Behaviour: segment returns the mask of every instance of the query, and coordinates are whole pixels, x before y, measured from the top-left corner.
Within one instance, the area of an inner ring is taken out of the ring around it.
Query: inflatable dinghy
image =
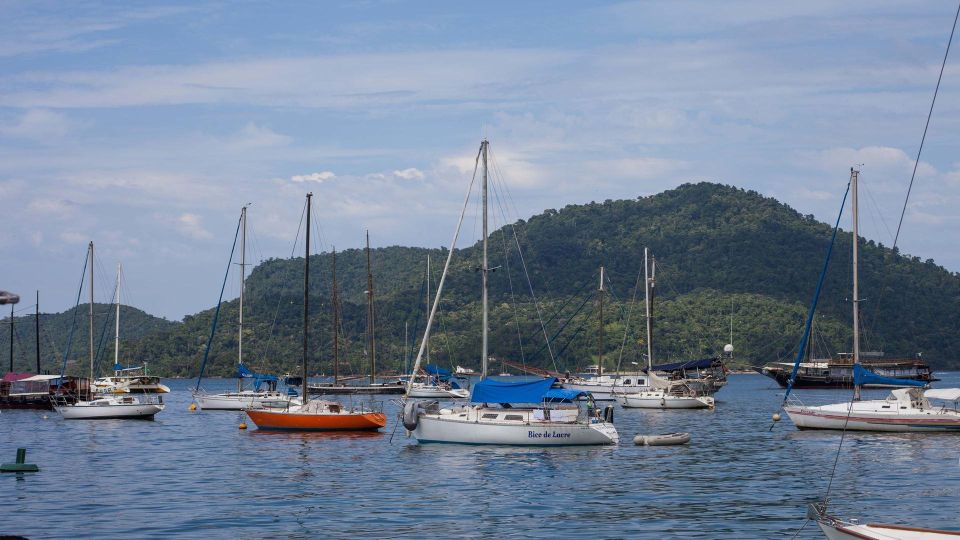
[[[689,433],[679,433],[655,435],[638,435],[634,437],[635,445],[656,446],[680,445],[689,443],[691,437]]]

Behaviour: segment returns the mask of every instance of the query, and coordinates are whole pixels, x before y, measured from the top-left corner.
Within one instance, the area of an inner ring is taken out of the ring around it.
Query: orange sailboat
[[[386,417],[384,413],[371,407],[346,407],[338,402],[322,400],[311,401],[308,394],[306,365],[308,353],[309,278],[310,230],[310,206],[312,194],[307,194],[306,223],[306,247],[304,285],[304,315],[302,377],[302,398],[299,404],[292,404],[284,409],[251,409],[245,411],[253,423],[262,430],[311,431],[345,431],[376,430],[386,425]]]

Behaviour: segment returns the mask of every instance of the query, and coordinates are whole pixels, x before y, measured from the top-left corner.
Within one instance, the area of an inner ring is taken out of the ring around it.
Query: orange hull
[[[255,410],[247,410],[246,413],[259,429],[266,430],[311,431],[349,431],[376,430],[386,425],[386,414],[373,412],[365,413],[313,414],[309,414],[279,411]]]

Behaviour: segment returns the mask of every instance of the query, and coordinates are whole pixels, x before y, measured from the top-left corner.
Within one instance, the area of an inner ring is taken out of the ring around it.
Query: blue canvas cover
[[[542,400],[548,402],[568,402],[573,401],[582,396],[590,396],[587,392],[581,390],[567,389],[555,389],[551,388],[542,396]]]
[[[881,376],[865,368],[860,364],[854,364],[854,384],[859,386],[866,385],[877,385],[906,386],[921,387],[926,386],[927,382],[909,379],[903,379]]]
[[[684,369],[704,369],[712,367],[714,361],[715,361],[714,357],[705,359],[658,365],[652,367],[653,371],[660,371],[669,372]]]
[[[444,377],[449,377],[452,373],[448,370],[436,365],[432,364],[426,364],[423,369],[429,375]]]
[[[512,404],[527,403],[536,404],[541,402],[544,395],[550,390],[552,385],[556,382],[555,377],[515,382],[507,382],[488,379],[479,382],[473,386],[471,397],[471,403],[505,403]]]

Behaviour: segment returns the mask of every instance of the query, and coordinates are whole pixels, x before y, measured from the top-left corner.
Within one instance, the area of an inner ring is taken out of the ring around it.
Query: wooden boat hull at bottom
[[[260,430],[301,431],[370,431],[380,429],[386,425],[386,416],[382,413],[375,412],[359,413],[347,413],[307,414],[283,411],[247,410],[247,415]]]

